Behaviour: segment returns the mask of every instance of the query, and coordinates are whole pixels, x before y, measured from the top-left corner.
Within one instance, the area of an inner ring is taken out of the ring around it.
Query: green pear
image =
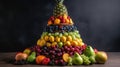
[[[83,51],[83,55],[84,54],[89,57],[91,56],[95,56],[95,54],[94,50],[91,46],[87,46],[85,50]]]
[[[72,60],[73,64],[78,65],[79,65],[83,64],[83,60],[81,56],[76,52],[72,58]]]
[[[92,64],[96,63],[95,56],[91,56],[90,58],[89,56],[89,60],[90,60]]]
[[[69,57],[68,64],[70,66],[72,66],[73,62],[72,64],[72,59],[73,58]]]
[[[27,62],[30,62],[31,63],[35,61],[36,57],[36,52],[32,52],[29,56],[28,55]]]

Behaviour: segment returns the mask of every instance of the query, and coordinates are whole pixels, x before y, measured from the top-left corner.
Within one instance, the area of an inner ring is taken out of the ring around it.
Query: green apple
[[[60,32],[59,37],[62,37],[64,35],[61,33]]]
[[[64,36],[68,36],[68,33],[66,32],[64,32]]]
[[[52,34],[50,33],[48,33],[48,36],[52,36]]]
[[[80,38],[80,34],[76,34],[76,36],[75,34],[76,38]]]
[[[71,32],[67,33],[71,36],[74,34]]]
[[[59,34],[59,32],[57,32],[56,31],[55,36],[58,36]]]
[[[73,40],[77,39],[76,38],[75,35],[71,35]]]
[[[47,32],[43,32],[42,35],[43,36],[47,35],[49,33]]]
[[[77,30],[73,31],[78,34],[79,34],[79,31]]]
[[[59,42],[58,45],[60,48],[64,45],[63,44],[62,42]]]

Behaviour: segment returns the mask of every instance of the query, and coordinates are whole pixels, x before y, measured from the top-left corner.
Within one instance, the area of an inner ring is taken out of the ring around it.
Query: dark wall
[[[54,5],[54,0],[0,0],[0,52],[5,51],[17,51],[22,50],[35,44],[37,40],[40,36],[47,23],[48,18],[52,15],[52,11],[55,4]],[[69,14],[72,18],[75,24],[80,32],[81,36],[83,39],[83,41],[89,45],[91,45],[94,47],[95,47],[100,50],[111,51],[120,51],[119,45],[120,45],[120,4],[120,0],[65,0],[64,4],[67,6]]]

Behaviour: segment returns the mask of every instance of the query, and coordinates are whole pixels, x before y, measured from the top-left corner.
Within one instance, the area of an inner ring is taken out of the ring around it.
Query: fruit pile
[[[64,46],[60,48],[58,47],[60,46],[56,46],[58,45],[50,47],[44,46],[41,47],[37,45],[30,48],[27,48],[22,52],[17,53],[15,57],[15,64],[29,64],[27,63],[31,64],[46,65],[63,65],[61,66],[68,65],[88,65],[96,63],[105,63],[107,59],[107,55],[106,53],[102,51],[98,51],[97,49],[94,49],[90,46],[85,45],[81,46]]]
[[[53,15],[48,21],[48,23],[46,27],[44,32],[43,32],[41,36],[36,43],[36,45],[25,49],[23,52],[18,52],[15,57],[15,64],[30,64],[47,65],[63,65],[61,66],[68,65],[88,65],[98,63],[105,63],[107,59],[107,55],[106,53],[102,51],[98,51],[97,49],[92,48],[92,47],[87,45],[84,43],[76,26],[75,27],[72,20],[68,14],[67,10],[65,6],[64,4],[63,6],[63,0],[55,0],[57,5],[56,6],[54,10]]]

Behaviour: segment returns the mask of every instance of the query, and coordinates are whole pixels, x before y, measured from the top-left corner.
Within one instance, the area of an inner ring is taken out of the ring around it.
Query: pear
[[[72,63],[76,65],[80,65],[83,64],[83,60],[81,56],[76,52],[72,58]]]
[[[84,54],[89,57],[91,56],[95,56],[95,54],[94,50],[91,46],[87,46],[85,50],[83,51],[83,55]]]
[[[89,57],[89,61],[90,60],[92,64],[96,63],[95,57],[94,56],[90,56],[92,57]]]
[[[70,66],[72,66],[72,57],[69,57],[68,64]]]
[[[27,61],[31,63],[35,61],[36,56],[36,52],[33,52],[28,56]]]

